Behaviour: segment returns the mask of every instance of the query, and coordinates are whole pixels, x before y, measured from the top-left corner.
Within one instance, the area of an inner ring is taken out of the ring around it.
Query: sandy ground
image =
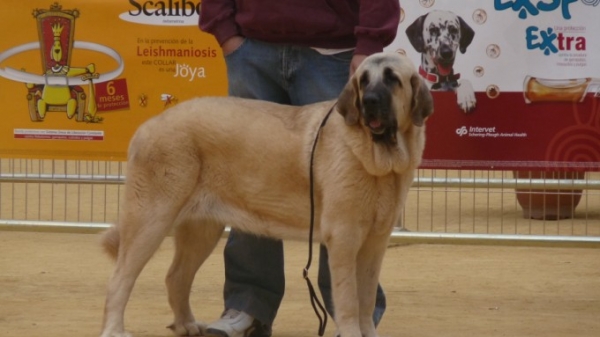
[[[381,282],[387,294],[388,309],[379,330],[380,336],[509,337],[600,337],[600,250],[589,248],[542,248],[459,245],[393,245],[387,251]],[[4,231],[0,230],[0,337],[43,336],[98,336],[101,328],[106,283],[113,269],[113,263],[101,252],[97,234],[38,233]],[[415,232],[563,235],[600,236],[600,193],[596,190],[586,191],[575,218],[561,221],[534,221],[523,218],[512,189],[415,188],[410,193],[404,225]],[[0,219],[17,219],[86,222],[111,222],[117,215],[122,185],[99,186],[16,183],[1,183],[0,188]],[[172,318],[166,298],[164,278],[173,254],[173,246],[169,238],[140,276],[126,313],[126,327],[136,336],[153,337],[172,336],[166,328]],[[287,291],[274,327],[274,337],[317,336],[318,321],[310,304],[305,282],[301,276],[307,257],[306,243],[288,241],[286,248]],[[198,320],[210,321],[216,319],[222,310],[222,287],[224,276],[222,260],[222,242],[200,272],[193,289],[192,304]],[[0,161],[0,172],[22,172],[14,165],[22,162]],[[331,319],[325,336],[333,336],[335,328]],[[588,180],[598,181],[600,173],[588,174]],[[310,273],[316,284],[316,265]],[[49,167],[56,171],[55,164],[37,170],[44,172]],[[491,178],[473,173],[472,178]],[[79,167],[77,173],[91,174],[85,170]],[[33,169],[25,164],[26,173]],[[503,173],[500,178],[511,177]]]
[[[388,248],[381,281],[387,293],[388,309],[378,330],[381,336],[544,336],[600,336],[600,250],[585,248],[543,248],[482,246],[423,245],[396,245]],[[0,231],[0,337],[39,336],[97,336],[100,332],[106,283],[114,265],[100,250],[97,234],[40,233]],[[172,335],[164,326],[171,324],[171,313],[167,303],[164,279],[173,251],[172,241],[168,238],[143,272],[136,286],[126,313],[126,327],[137,336],[155,337]],[[306,285],[301,276],[306,261],[307,249],[305,242],[287,242],[286,250],[287,291],[274,328],[274,336],[287,337],[316,336],[318,322],[309,303]],[[221,290],[223,281],[222,242],[199,272],[193,289],[192,304],[198,320],[216,319],[222,309]],[[331,320],[325,335],[332,336],[335,328]],[[310,271],[316,283],[316,268]]]

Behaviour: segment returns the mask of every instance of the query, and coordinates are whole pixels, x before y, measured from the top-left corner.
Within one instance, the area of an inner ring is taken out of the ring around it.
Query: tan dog
[[[131,140],[128,160],[125,199],[119,224],[107,231],[103,244],[117,259],[117,265],[108,287],[102,336],[129,336],[124,330],[124,311],[136,279],[167,234],[173,231],[176,245],[175,257],[166,278],[169,301],[175,317],[172,329],[178,335],[200,335],[204,326],[194,319],[189,302],[189,294],[195,274],[217,243],[226,225],[255,234],[278,238],[308,238],[310,220],[309,167],[311,149],[320,125],[330,109],[336,104],[334,112],[322,129],[314,157],[315,235],[328,248],[335,309],[335,321],[342,337],[376,337],[372,318],[380,268],[390,234],[398,220],[424,148],[424,121],[433,111],[432,96],[410,61],[402,55],[381,53],[368,57],[350,80],[338,100],[299,107],[280,105],[262,101],[231,98],[200,98],[181,103],[144,123]]]

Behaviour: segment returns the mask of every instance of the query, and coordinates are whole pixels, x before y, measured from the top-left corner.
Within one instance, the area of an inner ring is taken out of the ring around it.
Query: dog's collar
[[[458,73],[452,73],[448,75],[442,76],[434,73],[428,72],[421,66],[419,68],[419,74],[428,81],[433,83],[435,84],[447,82],[456,82],[460,78],[460,74]]]

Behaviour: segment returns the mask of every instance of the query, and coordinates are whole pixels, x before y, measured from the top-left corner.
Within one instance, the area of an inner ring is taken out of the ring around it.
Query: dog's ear
[[[425,42],[423,36],[423,26],[427,13],[417,18],[406,30],[406,34],[411,44],[419,54],[425,52]]]
[[[459,43],[459,48],[461,53],[465,53],[467,48],[471,43],[474,37],[475,33],[473,29],[459,16],[458,18],[460,23],[460,29],[461,35]]]
[[[340,114],[344,117],[346,124],[350,126],[357,124],[359,119],[360,113],[360,107],[358,81],[356,74],[352,76],[344,88],[338,99],[337,105],[337,109]]]
[[[410,81],[411,83],[413,95],[411,105],[411,118],[414,125],[419,127],[423,125],[428,116],[430,116],[433,112],[434,108],[432,95],[431,95],[430,91],[425,83],[419,75],[415,73],[412,76]]]

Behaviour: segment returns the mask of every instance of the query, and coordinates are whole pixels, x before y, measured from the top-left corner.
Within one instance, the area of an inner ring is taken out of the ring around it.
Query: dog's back
[[[300,108],[252,100],[229,98],[199,98],[182,103],[147,121],[138,129],[131,141],[128,155],[127,176],[122,221],[123,225],[136,227],[153,218],[153,213],[162,214],[164,209],[170,209],[179,214],[176,221],[184,221],[189,218],[199,222],[209,220],[225,224],[232,219],[244,218],[248,229],[254,231],[258,228],[267,232],[257,234],[284,236],[276,231],[280,222],[295,223],[300,230],[305,231],[308,211],[308,164],[314,133],[305,130],[317,130],[323,114],[324,106],[330,107],[334,102],[326,102]],[[105,233],[103,237],[103,245],[108,254],[116,258],[119,245],[119,224]],[[298,204],[306,204],[306,211],[297,216]],[[252,226],[256,222],[271,222],[273,226]],[[139,217],[132,220],[129,215]]]

